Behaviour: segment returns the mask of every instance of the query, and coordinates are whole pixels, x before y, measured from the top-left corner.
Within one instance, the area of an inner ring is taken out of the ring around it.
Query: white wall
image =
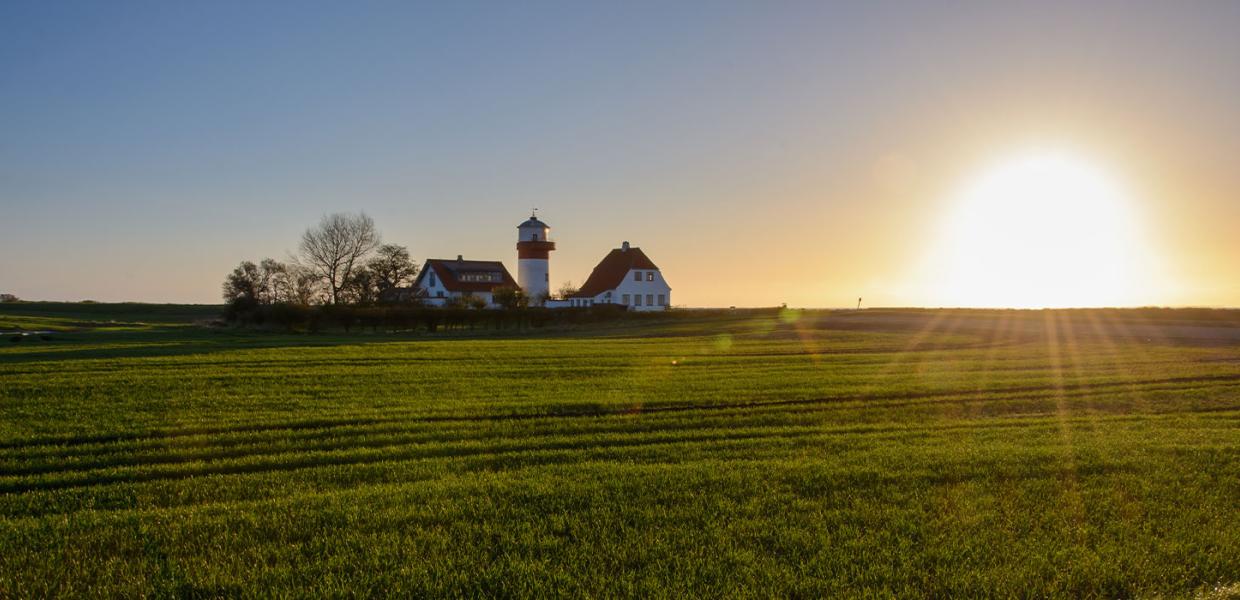
[[[671,290],[660,272],[656,270],[633,269],[628,272],[623,280],[612,293],[610,303],[623,304],[624,293],[629,295],[629,310],[652,311],[664,310],[671,305]],[[605,293],[595,297],[595,303],[601,303],[608,302]],[[633,298],[638,294],[642,294],[642,306],[637,306]],[[665,305],[658,305],[658,297],[662,293],[665,297]],[[646,301],[646,295],[650,295],[655,304],[651,307]],[[634,272],[642,273],[641,281],[634,281]],[[647,281],[646,273],[653,273],[653,281]]]
[[[549,235],[549,228],[545,228],[534,226],[519,226],[519,241],[548,241]]]
[[[425,302],[431,306],[442,306],[451,298],[463,297],[463,293],[447,291],[442,285],[442,283],[436,275],[434,285],[430,284],[431,273],[424,277],[419,280],[418,287],[422,288],[426,293]],[[486,301],[488,308],[498,308],[498,305],[494,303],[492,292],[474,292],[473,296],[482,298]],[[444,296],[439,298],[439,292],[443,292]]]
[[[444,289],[438,277],[433,271],[429,271],[417,280],[417,286],[426,292],[425,296],[429,299],[433,299],[437,296],[437,292]],[[434,286],[430,282],[433,276],[435,280]]]
[[[518,284],[525,291],[532,301],[536,298],[546,295],[549,291],[549,261],[544,259],[518,259]]]

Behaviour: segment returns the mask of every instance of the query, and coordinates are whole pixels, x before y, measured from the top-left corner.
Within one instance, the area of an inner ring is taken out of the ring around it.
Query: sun
[[[1147,294],[1142,283],[1151,266],[1139,229],[1132,200],[1108,173],[1084,158],[1063,152],[1035,152],[1008,159],[982,171],[959,190],[941,225],[938,242],[925,257],[931,298],[940,306],[1036,308],[1055,307],[1126,306],[1140,304]]]

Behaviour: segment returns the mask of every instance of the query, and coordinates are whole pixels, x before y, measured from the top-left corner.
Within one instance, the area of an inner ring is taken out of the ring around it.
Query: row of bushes
[[[627,312],[625,306],[611,305],[566,309],[520,308],[497,310],[482,310],[463,308],[442,308],[412,305],[379,306],[275,304],[247,304],[236,303],[227,305],[224,316],[227,322],[240,326],[293,331],[317,332],[330,330],[388,332],[395,331],[496,330],[536,328],[594,322],[613,319]]]

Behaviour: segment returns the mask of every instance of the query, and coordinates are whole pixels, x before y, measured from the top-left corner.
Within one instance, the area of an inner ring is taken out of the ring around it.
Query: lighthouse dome
[[[549,240],[550,227],[532,214],[529,219],[525,221],[518,226],[519,236],[518,242],[545,242]]]
[[[532,215],[529,219],[519,225],[518,227],[523,229],[526,228],[530,228],[549,229],[549,226],[540,220],[533,216]]]

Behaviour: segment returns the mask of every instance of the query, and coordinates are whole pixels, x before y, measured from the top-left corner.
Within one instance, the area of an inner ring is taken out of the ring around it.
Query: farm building
[[[471,296],[481,298],[488,307],[496,307],[492,293],[499,288],[517,288],[517,283],[500,261],[485,261],[465,260],[459,254],[456,260],[444,259],[427,259],[413,286],[425,300],[427,304],[434,306],[443,306],[456,299]]]
[[[671,290],[659,269],[639,247],[631,247],[626,240],[620,247],[610,251],[594,269],[579,291],[566,299],[569,306],[586,307],[598,304],[616,304],[628,306],[630,310],[647,311],[664,311],[670,306]]]
[[[549,301],[549,255],[557,246],[550,238],[550,227],[531,213],[530,218],[518,225],[518,275],[515,281],[500,261],[466,261],[459,254],[456,260],[440,259],[427,259],[411,290],[412,296],[424,298],[428,305],[443,306],[466,296],[480,297],[488,307],[495,308],[494,291],[501,288],[520,288],[526,292],[532,306],[563,307],[587,307],[599,304],[613,304],[627,306],[630,310],[651,311],[666,310],[670,305],[670,289],[659,269],[640,248],[630,246],[626,240],[620,248],[612,249],[595,268],[578,292],[567,298]]]

